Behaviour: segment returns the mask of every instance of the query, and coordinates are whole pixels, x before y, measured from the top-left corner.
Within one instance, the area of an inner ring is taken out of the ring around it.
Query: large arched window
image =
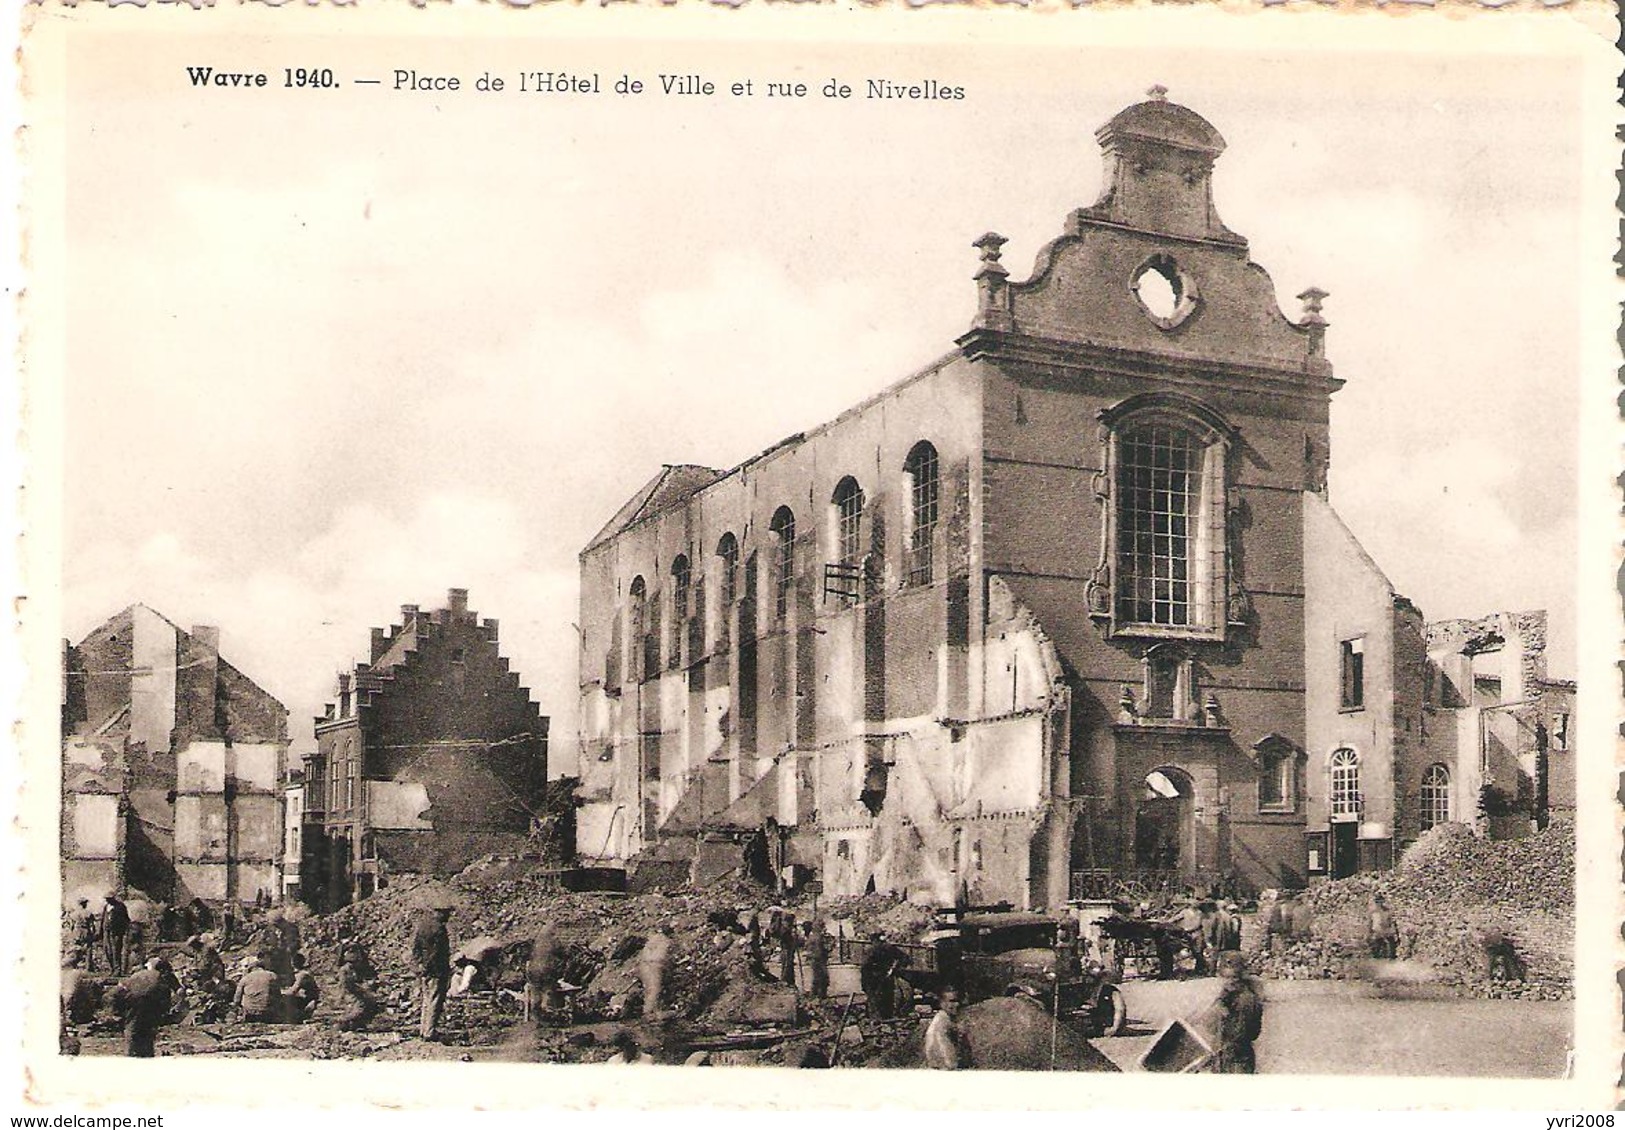
[[[691,590],[692,579],[689,560],[685,554],[679,554],[671,563],[672,599],[672,616],[668,665],[674,668],[680,665],[684,633],[690,616]]]
[[[633,669],[631,673],[633,681],[640,681],[646,674],[643,661],[646,653],[645,641],[648,625],[647,594],[646,583],[640,574],[632,582],[629,589],[629,600],[628,652],[632,659]]]
[[[1333,752],[1330,761],[1330,792],[1331,814],[1334,818],[1347,817],[1359,818],[1361,810],[1361,798],[1359,778],[1359,757],[1356,751],[1346,748],[1341,748]]]
[[[724,618],[736,599],[737,591],[739,556],[738,540],[729,532],[721,536],[716,549],[716,554],[719,559],[719,571],[717,581],[719,606]]]
[[[1227,619],[1227,547],[1225,533],[1225,455],[1231,431],[1222,419],[1198,402],[1168,393],[1135,398],[1101,414],[1107,428],[1111,505],[1109,512],[1110,547],[1102,566],[1109,564],[1113,591],[1111,614],[1117,628],[1152,633],[1208,636],[1221,635]]]
[[[1432,764],[1425,770],[1421,783],[1420,802],[1421,806],[1420,829],[1425,831],[1437,825],[1451,822],[1450,772],[1444,764]]]
[[[775,539],[774,577],[775,589],[775,617],[781,620],[787,616],[795,579],[795,521],[793,513],[786,507],[779,507],[769,525]]]
[[[857,565],[862,557],[862,521],[865,503],[865,495],[859,483],[850,475],[841,479],[835,489],[832,499],[835,522],[836,562],[845,565]]]
[[[923,440],[911,448],[903,468],[909,481],[910,504],[906,529],[907,539],[906,583],[911,586],[931,584],[934,579],[934,545],[936,528],[939,520],[940,484],[938,454],[933,445]]]

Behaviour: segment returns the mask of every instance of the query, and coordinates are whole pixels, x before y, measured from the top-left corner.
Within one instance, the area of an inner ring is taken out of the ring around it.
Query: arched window
[[[680,553],[671,563],[672,595],[672,612],[671,635],[668,664],[674,668],[680,665],[683,635],[690,615],[691,581],[691,571],[688,557]]]
[[[717,544],[716,553],[719,559],[718,592],[719,605],[724,617],[735,601],[737,594],[739,551],[738,543],[733,533],[729,532],[723,535]]]
[[[1361,798],[1359,780],[1359,757],[1355,750],[1341,748],[1333,752],[1330,762],[1331,787],[1330,792],[1332,817],[1359,817],[1361,809]]]
[[[1160,634],[1217,636],[1232,617],[1228,601],[1225,482],[1225,454],[1231,431],[1225,422],[1201,403],[1169,393],[1135,398],[1101,414],[1107,426],[1110,475],[1110,548],[1101,565],[1109,563],[1114,597],[1109,610],[1117,628]],[[1103,615],[1107,607],[1103,600],[1095,607]]]
[[[795,579],[795,520],[792,512],[786,507],[780,507],[775,513],[770,523],[770,529],[775,538],[775,617],[781,620],[787,616]]]
[[[922,440],[909,452],[903,468],[909,480],[910,505],[908,514],[907,537],[906,583],[911,586],[931,584],[934,578],[934,540],[939,517],[940,484],[938,454],[933,445]]]
[[[836,559],[841,564],[854,565],[859,563],[863,555],[861,540],[861,530],[865,499],[863,490],[854,478],[846,476],[837,484],[832,500],[835,509]]]
[[[645,641],[648,619],[646,582],[640,574],[632,582],[629,588],[629,609],[628,652],[632,659],[633,669],[631,674],[633,681],[640,681],[645,675],[643,660],[646,652]]]
[[[1420,830],[1425,831],[1437,825],[1451,822],[1450,772],[1444,764],[1433,764],[1426,769],[1422,778],[1420,798],[1421,806]]]
[[[1270,733],[1253,745],[1258,774],[1258,804],[1261,811],[1289,812],[1295,810],[1298,803],[1298,767],[1302,753],[1292,742],[1278,734]]]

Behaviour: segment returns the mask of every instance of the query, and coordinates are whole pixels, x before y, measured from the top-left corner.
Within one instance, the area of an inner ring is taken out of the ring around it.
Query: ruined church
[[[627,503],[581,553],[579,852],[584,862],[611,865],[659,857],[725,864],[744,838],[772,829],[775,866],[818,881],[828,896],[890,891],[930,903],[1055,907],[1121,879],[1257,890],[1390,863],[1401,837],[1419,834],[1426,777],[1435,818],[1468,819],[1483,783],[1462,722],[1448,719],[1449,747],[1423,741],[1424,702],[1415,701],[1416,732],[1394,708],[1396,688],[1428,670],[1426,627],[1339,522],[1327,499],[1330,401],[1340,386],[1325,351],[1324,291],[1304,288],[1295,315],[1281,312],[1273,282],[1215,210],[1211,179],[1226,142],[1212,125],[1156,88],[1096,132],[1106,167],[1100,199],[1072,212],[1024,281],[1013,280],[993,232],[976,239],[975,316],[949,352],[827,424],[785,440],[732,470],[668,465]]]

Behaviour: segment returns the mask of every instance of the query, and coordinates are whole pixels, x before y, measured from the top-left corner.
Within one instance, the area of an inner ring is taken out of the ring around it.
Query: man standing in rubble
[[[829,988],[829,958],[830,954],[829,939],[822,916],[815,915],[808,925],[805,945],[809,970],[809,992],[816,998],[826,998]]]
[[[131,921],[126,904],[111,891],[106,897],[101,917],[101,930],[110,971],[117,976],[123,976],[126,971],[126,943]]]
[[[86,972],[91,973],[96,970],[95,947],[98,935],[98,920],[96,914],[90,909],[88,897],[80,896],[77,907],[70,916],[70,928],[74,947]]]
[[[778,943],[779,949],[779,978],[781,982],[792,987],[796,987],[796,953],[799,948],[800,935],[794,913],[784,911],[779,918]]]
[[[1369,953],[1372,958],[1380,960],[1392,960],[1397,958],[1399,934],[1396,918],[1386,904],[1382,893],[1373,893],[1369,902],[1367,927]]]
[[[638,962],[639,973],[643,988],[643,1016],[651,1019],[658,1018],[664,1004],[663,997],[665,979],[670,965],[673,940],[671,927],[663,923],[649,936],[640,952]]]
[[[872,937],[869,953],[860,968],[860,984],[865,996],[870,1016],[882,1019],[892,1018],[896,1014],[897,976],[908,960],[903,952],[891,944],[884,933],[875,933]]]
[[[450,905],[439,905],[419,915],[414,933],[411,952],[414,969],[419,979],[421,1012],[420,1035],[426,1041],[436,1040],[438,1033],[438,1026],[448,989],[451,975],[449,937],[446,926],[451,914]]]
[[[1217,966],[1223,983],[1217,1001],[1219,1016],[1219,1046],[1217,1056],[1218,1073],[1256,1073],[1255,1041],[1260,1036],[1263,1012],[1262,1000],[1255,984],[1247,974],[1244,956],[1239,951],[1227,951],[1219,955]]]

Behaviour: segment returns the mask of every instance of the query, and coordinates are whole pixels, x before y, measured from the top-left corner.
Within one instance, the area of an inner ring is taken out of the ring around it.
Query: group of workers
[[[1267,944],[1272,956],[1279,956],[1289,943],[1309,939],[1313,934],[1314,913],[1307,900],[1290,892],[1284,892],[1271,901],[1264,913],[1264,926]]]
[[[142,927],[122,901],[110,894],[98,913],[82,897],[69,922],[72,944],[64,964],[63,1009],[65,1049],[75,1027],[92,1019],[100,1004],[107,1003],[124,1026],[128,1056],[151,1057],[158,1029],[188,1009],[223,1018],[229,1008],[249,1022],[300,1022],[313,1017],[322,993],[302,950],[299,923],[275,908],[245,915],[252,932],[235,981],[230,977],[215,934],[193,934],[184,944],[183,980],[165,956],[146,957]],[[780,907],[740,911],[720,938],[739,956],[741,972],[755,979],[797,985],[798,959],[806,961],[803,986],[814,998],[828,995],[832,939],[820,915],[803,921]],[[1196,944],[1220,976],[1218,1071],[1254,1071],[1253,1045],[1262,1023],[1262,1002],[1239,951],[1239,919],[1212,903],[1197,906]],[[411,930],[410,961],[418,983],[420,1037],[437,1041],[454,970],[448,926],[453,908],[443,904],[420,910]],[[569,952],[552,923],[545,923],[536,931],[525,966],[524,1015],[539,1022],[564,1010]],[[858,973],[870,1016],[883,1020],[897,1016],[908,999],[901,982],[909,955],[882,933],[872,933]],[[383,1009],[375,990],[377,976],[365,946],[351,936],[338,938],[339,1028],[361,1030]],[[949,1070],[971,1066],[974,1058],[959,1021],[963,998],[959,988],[947,985],[924,1035],[925,1066]],[[643,995],[642,1017],[656,1022],[669,1015],[668,982],[677,947],[672,926],[662,923],[646,937],[635,961]],[[1271,947],[1307,928],[1308,905],[1288,897],[1270,905],[1265,924]],[[1372,955],[1394,957],[1399,932],[1394,917],[1378,896],[1372,900],[1369,919]],[[120,980],[102,999],[95,973],[98,956]],[[617,1045],[615,1063],[650,1062],[645,1049]]]
[[[127,1056],[151,1057],[159,1028],[188,1014],[202,1021],[219,1021],[233,1015],[250,1023],[300,1023],[313,1018],[322,996],[320,984],[308,966],[297,920],[276,909],[262,891],[254,906],[238,909],[229,904],[216,916],[200,899],[175,911],[174,924],[221,925],[221,932],[202,931],[149,956],[146,926],[115,893],[107,895],[98,913],[83,896],[69,916],[70,941],[64,962],[61,994],[62,1050],[78,1051],[80,1026],[91,1023],[104,1004],[124,1028]],[[340,953],[341,1029],[362,1028],[381,1008],[371,987],[376,977],[364,946],[352,940],[342,944]],[[227,926],[243,948],[233,976],[220,949],[231,942]],[[168,943],[163,930],[156,940]]]
[[[73,951],[78,955],[78,967],[87,973],[97,973],[98,955],[105,961],[107,971],[116,976],[124,976],[131,964],[142,966],[146,960],[146,923],[133,919],[126,904],[113,893],[108,893],[99,912],[91,907],[88,896],[79,896],[76,907],[69,913],[68,927]]]

